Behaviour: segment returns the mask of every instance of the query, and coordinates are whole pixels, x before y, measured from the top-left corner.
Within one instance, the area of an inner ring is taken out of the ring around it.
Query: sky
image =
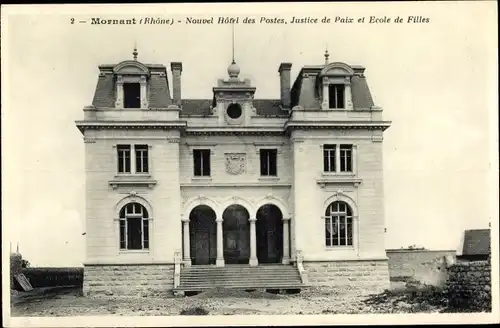
[[[107,6],[73,5],[36,7],[30,6],[2,8],[2,228],[4,249],[18,245],[25,259],[38,266],[80,266],[84,258],[84,142],[73,121],[83,119],[83,107],[91,103],[98,76],[98,65],[115,63],[132,58],[134,43],[138,48],[140,61],[167,65],[169,69],[171,61],[183,61],[182,94],[184,98],[210,98],[217,79],[226,76],[231,57],[231,25],[146,25],[110,26],[83,24],[70,24],[71,20],[88,20],[92,17],[117,18],[149,17],[184,19],[189,16],[196,17],[252,16],[256,18],[329,17],[354,18],[375,16],[389,18],[415,16],[429,19],[429,23],[261,24],[235,25],[235,58],[241,69],[240,78],[249,78],[257,89],[256,98],[279,98],[279,76],[277,70],[280,62],[291,62],[293,80],[303,65],[323,64],[326,46],[330,54],[330,62],[339,61],[366,67],[365,74],[376,105],[383,107],[383,119],[393,121],[384,136],[384,173],[387,249],[415,245],[433,249],[458,249],[464,229],[487,228],[489,223],[497,227],[498,166],[496,124],[498,120],[496,2],[390,3],[278,4],[206,4],[143,6]]]

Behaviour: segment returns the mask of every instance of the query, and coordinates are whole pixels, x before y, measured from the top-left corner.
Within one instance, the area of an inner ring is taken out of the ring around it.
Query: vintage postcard
[[[497,4],[493,1],[447,2],[241,3],[128,5],[2,5],[1,30],[2,86],[2,182],[3,318],[6,327],[272,325],[467,323],[498,323],[498,109]]]

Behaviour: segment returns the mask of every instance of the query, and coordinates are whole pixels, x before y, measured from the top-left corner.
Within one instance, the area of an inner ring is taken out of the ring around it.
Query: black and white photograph
[[[2,125],[2,279],[3,326],[10,327],[309,325],[340,324],[499,323],[498,234],[498,74],[497,3],[493,1],[393,2],[97,4],[1,5]]]

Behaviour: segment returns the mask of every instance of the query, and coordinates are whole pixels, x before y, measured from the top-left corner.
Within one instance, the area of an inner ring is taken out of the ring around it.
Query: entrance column
[[[249,262],[250,266],[257,266],[258,264],[258,260],[256,254],[256,218],[249,218],[250,226],[250,257]]]
[[[224,264],[223,247],[223,220],[222,218],[218,218],[216,219],[217,229],[216,233],[217,243],[217,249],[216,266],[221,267],[223,267],[225,263]]]
[[[190,237],[189,224],[189,220],[188,218],[184,218],[182,219],[183,225],[183,246],[184,250],[183,255],[183,260],[184,264],[188,266],[191,265],[190,248]]]
[[[282,218],[283,224],[283,256],[282,263],[285,264],[289,264],[290,262],[289,240],[289,224],[290,218]]]

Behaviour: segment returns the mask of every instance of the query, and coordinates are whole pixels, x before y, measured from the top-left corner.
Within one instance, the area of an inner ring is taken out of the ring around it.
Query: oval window
[[[240,105],[238,104],[232,104],[228,106],[227,111],[227,115],[232,119],[236,119],[240,117],[242,113],[242,110]]]

